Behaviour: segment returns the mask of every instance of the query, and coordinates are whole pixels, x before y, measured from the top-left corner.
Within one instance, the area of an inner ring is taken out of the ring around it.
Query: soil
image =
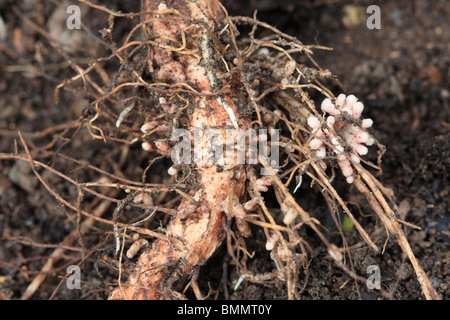
[[[230,15],[252,16],[256,9],[258,19],[271,24],[306,43],[330,47],[334,50],[315,50],[314,58],[320,66],[331,71],[349,93],[354,94],[365,103],[365,114],[374,120],[373,135],[387,148],[382,159],[382,171],[376,177],[394,192],[402,219],[421,228],[404,227],[414,252],[439,294],[445,299],[449,298],[450,273],[449,258],[450,190],[449,186],[450,142],[450,31],[448,25],[450,7],[446,0],[346,1],[292,1],[243,1],[225,0],[224,4]],[[48,40],[45,31],[64,42],[63,29],[58,33],[58,22],[62,15],[56,0],[4,1],[0,2],[0,15],[5,22],[6,36],[0,44],[0,153],[14,154],[23,150],[17,131],[21,132],[31,150],[41,149],[32,156],[79,181],[97,181],[102,175],[86,166],[44,151],[57,151],[131,180],[140,181],[149,162],[139,147],[114,147],[115,143],[93,140],[85,128],[79,130],[67,126],[82,115],[95,93],[83,91],[81,79],[71,83],[59,92],[59,101],[55,100],[55,86],[76,75],[67,60]],[[72,232],[76,231],[77,213],[60,204],[36,178],[27,162],[10,159],[0,159],[0,299],[19,299],[57,246]],[[346,258],[357,274],[368,278],[367,268],[372,265],[380,267],[382,291],[368,288],[365,283],[358,283],[333,263],[319,239],[305,228],[302,235],[312,248],[308,269],[299,270],[299,285],[302,299],[424,299],[414,271],[393,239],[387,240],[383,229],[365,206],[365,201],[350,189],[344,192],[354,212],[365,212],[361,222],[372,238],[385,252],[376,254],[364,246],[352,250]],[[111,225],[96,223],[82,239],[87,251],[82,255],[82,244],[76,241],[68,245],[64,258],[56,263],[31,299],[106,299],[118,275]],[[211,289],[217,291],[209,297],[237,299],[286,299],[284,283],[278,280],[259,284],[245,281],[234,291],[238,276],[224,245],[200,271],[198,282],[204,295]],[[97,31],[108,27],[108,15],[82,6],[83,30],[71,35],[70,42],[74,47],[68,54],[86,68],[91,56],[102,57],[109,54]],[[264,247],[265,239],[261,229],[252,226],[252,237],[247,240],[247,250],[255,255],[247,261],[248,269],[260,274],[274,270],[273,262]],[[341,240],[320,196],[303,199],[300,192],[297,200],[327,227],[329,239],[339,245]],[[67,201],[75,205],[78,194],[77,188],[47,171],[38,169],[44,179]],[[80,263],[83,283],[80,290],[70,290],[63,284],[67,266]],[[153,163],[147,180],[158,184],[169,179],[166,173],[170,160],[161,159]],[[91,79],[107,88],[119,68],[119,64],[109,63]],[[381,29],[367,29],[366,7],[377,4],[381,10]],[[133,27],[133,21],[116,18],[112,37],[119,40]],[[112,0],[103,4],[116,11],[135,12],[140,9],[123,1]],[[127,207],[126,214],[120,221],[138,221],[145,217],[139,208]],[[84,209],[94,211],[102,201],[86,194],[82,201]],[[361,243],[359,235],[351,229],[346,235],[349,244]],[[162,215],[145,226],[152,229],[158,228]],[[112,219],[113,205],[105,211],[103,218]],[[331,82],[326,85],[338,93],[343,89]],[[127,195],[118,193],[110,196],[122,199]],[[124,270],[134,262],[126,259]],[[189,289],[185,296],[196,298]],[[171,201],[170,193],[163,201]],[[377,161],[375,153],[370,160]],[[159,203],[156,195],[152,202]]]

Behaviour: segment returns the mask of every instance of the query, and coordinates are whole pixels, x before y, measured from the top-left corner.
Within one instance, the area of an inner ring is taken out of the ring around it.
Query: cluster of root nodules
[[[316,150],[316,156],[323,159],[326,155],[326,146],[323,140],[325,137],[331,144],[330,148],[336,156],[337,162],[348,183],[352,183],[354,179],[353,176],[354,173],[351,162],[360,163],[360,156],[368,154],[368,149],[364,144],[368,146],[373,145],[375,141],[366,130],[372,126],[373,122],[371,119],[360,119],[364,106],[353,94],[347,97],[341,93],[335,100],[335,104],[328,98],[322,101],[321,108],[324,113],[329,115],[320,118],[326,119],[323,124],[317,116],[312,116],[307,119],[308,125],[313,129],[312,132],[316,137],[311,140],[310,147],[312,150]],[[349,150],[346,156],[345,149]]]
[[[314,50],[329,49],[314,45],[307,45],[269,25],[254,18],[242,17],[231,17],[227,15],[210,30],[213,67],[218,80],[213,89],[219,98],[221,90],[236,90],[235,96],[245,97],[244,101],[237,101],[240,117],[248,117],[252,129],[280,129],[280,166],[276,172],[262,157],[257,164],[245,165],[247,179],[245,195],[237,201],[253,204],[245,207],[245,215],[233,220],[231,212],[226,229],[226,243],[230,264],[240,277],[236,280],[221,284],[209,291],[211,297],[229,298],[234,290],[244,290],[243,281],[269,284],[276,280],[285,284],[285,298],[299,298],[307,283],[308,266],[313,249],[305,235],[305,228],[312,229],[325,246],[336,265],[358,281],[366,281],[354,271],[346,256],[351,258],[350,244],[341,231],[343,248],[339,248],[323,235],[324,227],[316,213],[323,200],[304,208],[300,205],[297,197],[317,199],[317,195],[323,197],[329,211],[340,229],[339,211],[346,214],[361,237],[374,251],[380,250],[362,226],[367,213],[375,213],[387,232],[401,238],[402,234],[395,216],[396,206],[389,189],[385,188],[361,163],[380,170],[378,165],[361,158],[376,150],[368,150],[376,141],[368,130],[372,127],[372,121],[363,117],[363,104],[353,95],[335,95],[328,87],[341,87],[330,71],[322,69],[313,58]],[[179,31],[177,39],[149,32],[148,22],[140,22],[125,39],[122,47],[117,50],[121,66],[107,92],[91,102],[85,123],[93,138],[138,148],[149,160],[142,173],[142,181],[135,182],[108,175],[109,183],[86,183],[78,186],[85,194],[91,188],[99,186],[121,188],[131,195],[118,203],[114,218],[114,244],[122,265],[129,245],[124,243],[124,231],[140,233],[143,237],[164,239],[164,228],[170,217],[176,215],[177,205],[181,200],[192,200],[197,191],[196,170],[194,165],[168,166],[165,173],[158,172],[159,182],[152,181],[152,165],[164,157],[169,163],[172,146],[171,133],[176,128],[190,128],[189,116],[196,107],[196,98],[203,97],[195,82],[151,82],[155,70],[151,61],[155,48],[167,51],[167,64],[178,60],[183,56],[202,57],[201,41],[187,35],[189,30],[205,28],[200,24],[164,6],[155,20],[170,21],[169,25]],[[270,252],[271,266],[260,271],[248,265],[258,258],[250,253],[246,244],[259,234],[264,234],[265,240],[253,239],[254,243],[262,243],[263,250]],[[339,184],[343,179],[355,186],[351,189],[366,197],[368,205],[361,206],[361,215],[354,217],[342,195],[348,193],[347,184]],[[124,208],[131,204],[156,213],[142,218],[137,224],[116,223]],[[410,259],[427,295],[431,289],[409,246],[400,241],[402,248]],[[194,273],[194,277],[189,284],[196,298],[205,297],[197,284],[198,274]],[[159,220],[160,228],[146,232],[142,226],[150,226],[149,220]],[[238,28],[243,25],[252,27],[249,34],[239,34]],[[264,37],[255,37],[260,30],[264,31]],[[179,20],[192,26],[176,25]],[[127,15],[117,13],[116,20]],[[249,231],[261,228],[263,233]],[[261,168],[265,169],[266,176],[261,175]],[[199,60],[201,66],[209,61]],[[115,55],[103,60],[113,60]],[[85,71],[85,76],[95,69]],[[225,83],[229,88],[221,87]]]

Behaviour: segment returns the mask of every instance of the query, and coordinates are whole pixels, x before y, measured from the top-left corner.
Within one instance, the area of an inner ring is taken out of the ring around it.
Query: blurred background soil
[[[223,0],[230,15],[252,16],[256,9],[258,19],[271,24],[305,43],[331,47],[334,51],[318,50],[313,55],[321,67],[328,69],[338,78],[350,94],[354,94],[365,103],[365,114],[374,120],[374,134],[387,149],[382,159],[382,174],[378,176],[382,183],[393,190],[401,209],[400,215],[405,220],[419,226],[421,230],[404,228],[414,252],[439,293],[446,300],[449,296],[449,246],[450,203],[448,170],[450,166],[450,32],[449,24],[450,2],[445,0],[348,1],[338,0],[273,1],[269,0],[247,1]],[[22,150],[17,134],[20,129],[31,148],[48,146],[74,158],[85,160],[106,171],[124,175],[131,180],[139,180],[149,161],[138,147],[114,148],[114,143],[93,140],[85,130],[67,129],[63,138],[53,139],[74,120],[79,117],[94,95],[83,91],[82,82],[71,84],[59,93],[59,102],[55,101],[55,86],[76,75],[65,58],[69,55],[86,68],[92,58],[110,55],[97,31],[108,27],[108,15],[82,6],[83,30],[69,33],[65,27],[65,6],[58,1],[42,0],[0,1],[0,15],[4,23],[0,28],[0,153],[13,153]],[[0,298],[18,299],[57,245],[76,228],[76,214],[63,206],[40,184],[25,161],[0,160]],[[56,265],[33,297],[39,299],[106,299],[118,272],[111,260],[103,261],[114,240],[104,236],[112,227],[95,223],[84,239],[88,249],[98,248],[82,264],[82,290],[68,290],[62,283],[67,265],[79,263],[81,258],[80,245],[76,243],[68,250],[64,260]],[[354,280],[335,266],[318,239],[306,229],[304,234],[313,249],[308,271],[300,270],[300,286],[303,299],[376,299],[384,297],[376,290],[368,290],[364,284],[356,285]],[[392,299],[422,299],[421,290],[411,266],[392,239],[387,244],[384,254],[375,254],[366,248],[352,250],[352,263],[358,274],[365,276],[368,265],[380,265],[382,288],[392,294]],[[233,287],[239,277],[230,263],[226,248],[221,248],[200,272],[199,285],[204,293],[221,288],[217,298],[224,298],[224,284],[232,299],[285,299],[286,293],[282,281],[259,284],[245,282],[234,292]],[[259,273],[273,271],[273,262],[264,248],[264,238],[260,229],[255,227],[246,247],[256,255],[248,263],[250,269]],[[71,175],[79,181],[95,181],[100,175],[96,172],[83,170],[83,166],[61,158],[35,154],[44,158],[44,162]],[[326,215],[326,207],[319,196],[299,200],[329,228],[329,238],[339,242]],[[43,176],[65,199],[75,203],[78,189],[45,171],[40,171]],[[374,4],[381,8],[381,30],[369,30],[366,26],[366,7]],[[386,239],[384,232],[374,217],[368,216],[363,225],[382,247]],[[121,39],[130,31],[134,23],[126,19],[117,19],[113,32],[114,39]],[[167,161],[160,160],[149,174],[152,182],[159,183],[166,179]],[[110,0],[102,4],[117,11],[136,12],[140,8],[126,1]],[[117,62],[108,64],[104,69],[109,76],[98,75],[94,80],[106,88],[120,66]],[[65,56],[51,45],[46,34],[68,44]],[[350,190],[345,195],[353,203],[359,203],[364,211],[364,200]],[[349,232],[347,236],[350,243],[361,241],[356,233]],[[95,199],[87,197],[83,200],[95,207]],[[342,90],[332,83],[328,83],[336,94]],[[103,217],[111,219],[113,205]],[[130,209],[130,216],[139,214]]]

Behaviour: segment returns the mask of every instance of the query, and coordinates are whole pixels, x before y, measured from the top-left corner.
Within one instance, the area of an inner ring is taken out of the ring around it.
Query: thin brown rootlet
[[[28,160],[39,180],[59,201],[77,212],[79,222],[82,215],[89,218],[63,242],[69,247],[88,230],[86,226],[100,222],[112,225],[120,275],[122,271],[124,239],[131,230],[154,239],[150,247],[142,253],[132,274],[125,283],[119,278],[117,287],[111,294],[111,299],[161,299],[180,298],[189,286],[199,300],[204,298],[196,282],[199,268],[224,241],[243,281],[266,282],[278,279],[286,284],[286,298],[297,299],[301,294],[299,270],[308,268],[310,245],[300,234],[305,227],[311,228],[321,240],[338,266],[358,281],[364,281],[345,260],[345,254],[351,259],[351,252],[339,224],[338,215],[339,207],[346,213],[365,242],[375,251],[381,251],[360,223],[363,219],[355,217],[332,182],[331,176],[340,176],[340,172],[334,170],[335,155],[331,153],[324,158],[317,158],[308,146],[314,135],[305,122],[310,115],[320,116],[321,112],[315,105],[324,98],[336,99],[324,83],[338,83],[329,71],[321,68],[312,58],[314,50],[330,50],[324,46],[308,45],[253,17],[230,17],[220,3],[212,0],[192,1],[172,1],[170,7],[157,1],[143,1],[142,13],[129,15],[81,0],[85,4],[110,15],[109,24],[111,35],[115,19],[137,17],[141,18],[119,47],[111,46],[112,55],[96,59],[86,70],[70,60],[76,75],[57,86],[56,94],[81,80],[91,96],[96,97],[82,116],[70,126],[49,131],[42,135],[60,132],[51,143],[40,150],[48,153],[60,139],[68,134],[69,127],[85,126],[92,137],[129,149],[129,145],[145,142],[149,158],[170,157],[171,146],[168,141],[174,128],[183,128],[191,132],[196,125],[225,129],[234,125],[224,103],[230,108],[240,129],[282,129],[279,143],[281,168],[277,173],[273,171],[263,156],[256,165],[240,165],[228,168],[202,164],[185,165],[171,182],[158,185],[145,183],[153,162],[145,169],[141,182],[114,175],[87,163],[82,165],[109,178],[109,182],[94,181],[81,183],[37,160],[28,149],[26,139],[19,135],[26,155],[1,155],[0,159]],[[380,169],[378,165],[365,162],[365,166],[352,162],[355,178],[352,185],[367,199],[369,205],[382,223],[388,235],[395,239],[412,263],[426,299],[439,298],[413,254],[395,216],[396,207],[394,197],[365,167]],[[342,235],[343,249],[329,242],[322,232],[324,227],[298,204],[291,191],[301,178],[307,176],[311,180],[310,192],[321,192]],[[262,228],[271,248],[274,267],[273,272],[258,274],[247,269],[247,262],[252,256],[246,248],[245,238],[252,237],[249,224]],[[163,229],[155,231],[116,221],[126,204],[166,213]],[[36,170],[40,166],[79,188],[79,198],[75,206],[60,196]],[[91,213],[81,209],[84,193],[93,194],[105,203],[115,202],[117,206],[112,220],[101,218],[105,207]],[[28,299],[37,289],[58,258],[62,259],[64,248],[58,248],[21,298]],[[107,89],[93,81],[93,73],[105,74],[104,65],[116,59],[122,66]],[[275,220],[266,195],[267,184],[272,185],[276,202],[285,216],[295,212],[296,216],[285,224]],[[119,200],[115,192],[105,195],[93,189],[101,187],[125,190],[132,196]],[[146,194],[159,194],[158,206],[135,202]],[[250,34],[239,35],[239,25],[251,26]],[[138,128],[152,120],[152,128],[144,134]],[[260,28],[271,33],[261,38],[254,38]],[[168,193],[176,193],[175,201],[163,202]],[[295,62],[302,56],[306,57],[308,66]],[[261,166],[270,171],[268,176],[260,176]],[[70,58],[53,43],[61,55]],[[124,68],[127,76],[117,77]],[[236,214],[240,210],[247,212],[244,216]],[[381,156],[384,147],[378,144]],[[65,157],[55,152],[53,157]]]

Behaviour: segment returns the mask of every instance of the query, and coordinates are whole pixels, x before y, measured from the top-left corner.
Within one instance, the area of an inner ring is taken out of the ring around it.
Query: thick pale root
[[[217,164],[209,164],[204,161],[195,164],[199,187],[193,198],[184,200],[178,207],[179,216],[173,218],[167,228],[167,237],[180,240],[176,244],[165,240],[156,240],[149,249],[140,256],[136,269],[132,276],[112,292],[109,299],[149,299],[170,298],[170,293],[184,284],[195,268],[205,263],[208,259],[221,244],[224,238],[224,219],[225,211],[233,206],[229,199],[239,199],[244,193],[244,186],[246,178],[242,165],[229,170],[218,170]],[[211,77],[208,78],[208,66],[201,64],[199,56],[181,55],[173,60],[175,53],[160,49],[155,49],[153,62],[157,77],[157,81],[173,83],[189,83],[205,94],[212,91]],[[190,115],[191,123],[191,136],[194,127],[224,129],[232,127],[233,123],[228,112],[216,97],[197,97],[194,112]],[[181,16],[201,21],[212,30],[214,29],[214,20],[222,16],[218,2],[212,1],[172,1],[171,8],[178,10]],[[180,18],[172,21],[160,21],[157,14],[149,14],[146,19],[157,18],[148,24],[159,37],[177,38],[180,34],[179,28],[185,28],[189,25]],[[199,23],[197,26],[187,29],[185,34],[198,39],[207,36],[207,29]],[[159,1],[144,1],[144,11],[166,9],[159,5]],[[231,97],[223,100],[230,107],[237,119],[239,119],[239,113],[233,99],[238,97]],[[202,146],[202,150],[212,147],[206,142]],[[246,124],[243,120],[238,120],[241,127],[245,128]],[[235,196],[229,198],[230,192]],[[205,52],[197,53],[205,56]]]

